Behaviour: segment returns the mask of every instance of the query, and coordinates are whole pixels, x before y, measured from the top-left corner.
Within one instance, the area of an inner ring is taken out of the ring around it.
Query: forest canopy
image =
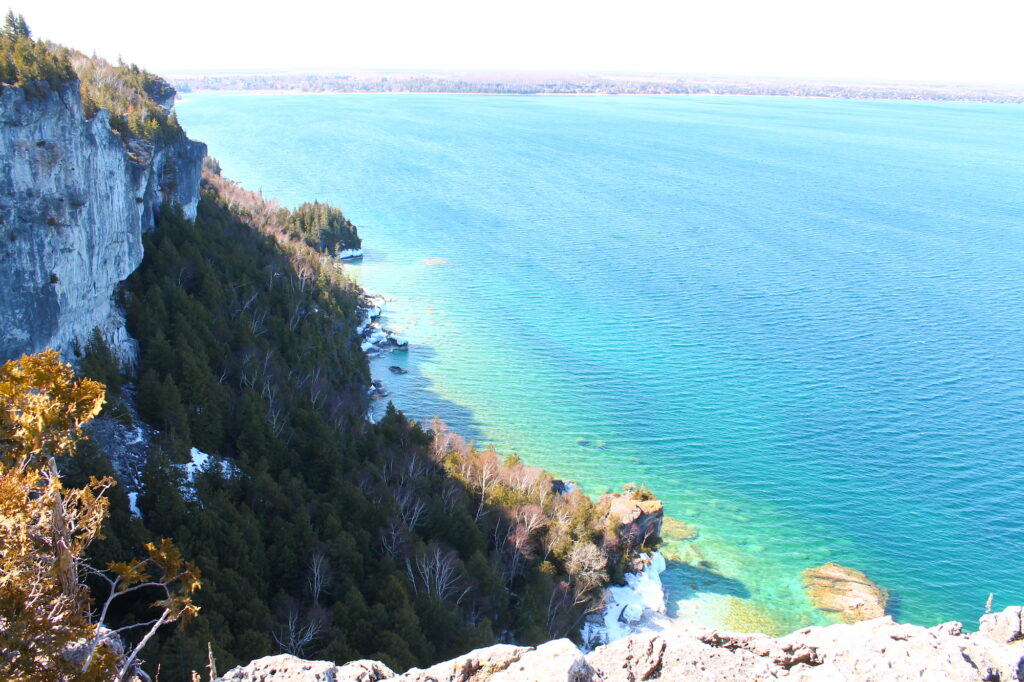
[[[318,203],[302,219],[220,177],[209,162],[196,221],[165,207],[156,229],[146,234],[144,264],[129,278],[125,298],[130,332],[140,343],[139,363],[133,374],[121,378],[100,337],[91,343],[81,366],[101,379],[125,384],[104,419],[150,434],[150,450],[138,487],[137,514],[130,513],[127,498],[114,496],[106,537],[91,548],[97,560],[133,551],[159,537],[172,537],[203,574],[203,589],[194,597],[200,613],[187,629],[158,633],[145,652],[146,668],[177,680],[206,665],[210,646],[221,669],[279,652],[329,660],[378,659],[395,669],[425,666],[498,641],[533,643],[576,634],[586,613],[600,606],[601,589],[622,572],[633,548],[604,508],[578,490],[562,494],[548,473],[464,442],[438,422],[425,429],[390,406],[380,423],[367,422],[369,371],[355,331],[362,317],[363,293],[347,278],[323,240],[292,233],[296,224],[305,232],[322,215],[344,227],[337,210]],[[78,480],[112,471],[97,445],[92,443],[70,475]],[[139,619],[141,605],[129,602],[110,612],[110,623],[121,627]]]

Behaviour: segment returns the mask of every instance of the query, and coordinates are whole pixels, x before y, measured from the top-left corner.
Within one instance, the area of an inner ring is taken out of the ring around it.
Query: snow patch
[[[226,477],[231,478],[238,476],[241,472],[235,464],[223,458],[205,453],[192,446],[190,452],[191,460],[185,464],[175,465],[184,475],[184,483],[181,490],[184,498],[191,501],[196,499],[194,489],[195,478],[198,473],[209,470],[213,467],[219,467],[220,473]]]
[[[140,427],[136,425],[133,429],[133,433],[130,440],[125,441],[127,445],[132,445],[136,444],[141,443],[145,440],[145,435],[143,431]]]
[[[666,561],[659,551],[650,555],[650,562],[641,572],[625,574],[626,586],[611,586],[605,589],[605,608],[584,624],[581,634],[584,646],[589,649],[641,632],[663,630],[669,623],[665,594],[660,575],[666,568]]]
[[[194,478],[197,473],[206,469],[211,459],[210,455],[201,451],[194,447],[192,447],[190,452],[192,460],[184,465],[187,478],[190,482],[194,480]]]
[[[129,507],[130,513],[134,516],[138,518],[142,518],[141,512],[137,505],[138,496],[138,492],[128,492]]]

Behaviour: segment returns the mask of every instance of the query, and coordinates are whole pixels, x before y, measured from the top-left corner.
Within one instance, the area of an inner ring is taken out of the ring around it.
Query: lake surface
[[[673,613],[711,624],[777,632],[829,619],[813,610],[801,587],[800,571],[830,560],[859,568],[891,591],[894,618],[926,625],[957,618],[973,628],[991,591],[997,608],[1024,602],[1024,106],[735,97],[498,97],[435,95],[272,95],[188,94],[178,113],[191,137],[207,142],[228,176],[291,207],[313,198],[337,204],[359,227],[367,257],[350,271],[368,290],[389,296],[385,321],[411,339],[411,350],[374,360],[374,371],[407,415],[426,420],[438,414],[455,429],[600,492],[632,481],[645,483],[665,500],[667,513],[700,528],[697,540],[671,543],[666,581]],[[408,368],[404,376],[386,371],[392,363]]]

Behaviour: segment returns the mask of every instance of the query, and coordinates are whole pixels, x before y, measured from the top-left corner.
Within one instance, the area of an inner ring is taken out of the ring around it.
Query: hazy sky
[[[228,3],[216,0],[115,1],[111,0],[13,0],[9,7],[24,14],[36,35],[116,60],[117,56],[163,74],[187,69],[351,69],[364,68],[574,70],[639,71],[1024,84],[1024,0],[644,0],[609,2],[598,0],[519,0],[512,2],[477,0],[360,0],[339,0]]]

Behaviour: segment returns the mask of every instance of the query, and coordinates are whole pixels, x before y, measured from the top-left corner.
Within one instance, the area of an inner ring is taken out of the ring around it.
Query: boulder
[[[404,673],[399,679],[403,682],[468,682],[486,679],[494,672],[503,670],[523,656],[531,648],[505,644],[499,644],[475,650],[454,659],[440,663],[423,670],[414,668]]]
[[[888,601],[888,592],[870,580],[863,572],[833,562],[829,562],[819,567],[806,569],[803,573],[804,586],[813,604],[820,610],[839,614],[845,624],[882,617]]]
[[[593,679],[593,672],[581,651],[567,639],[558,639],[533,648],[501,644],[477,650],[447,662],[441,663],[424,670],[412,669],[397,678],[402,682],[532,682],[541,680],[553,682],[588,682]]]
[[[533,682],[541,680],[553,682],[589,682],[594,679],[595,672],[590,666],[582,652],[568,639],[560,639],[545,643],[526,653],[519,659],[504,670],[494,674],[488,679],[493,682]]]
[[[619,617],[620,621],[630,624],[635,624],[640,622],[644,614],[644,609],[642,604],[636,603],[631,603],[623,608]]]
[[[257,659],[244,666],[235,667],[217,680],[221,682],[376,682],[393,679],[396,674],[382,663],[376,661],[362,660],[352,661],[341,666],[327,661],[307,661],[288,654],[281,654]]]
[[[1011,606],[999,613],[992,613],[982,616],[979,622],[979,634],[1001,644],[1012,643],[1017,643],[1024,647],[1024,607],[1018,606]]]

